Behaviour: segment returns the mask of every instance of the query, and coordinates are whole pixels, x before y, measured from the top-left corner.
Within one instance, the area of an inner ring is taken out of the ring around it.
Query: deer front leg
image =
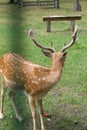
[[[41,125],[42,130],[46,130],[45,127],[43,117],[43,112],[42,103],[42,99],[38,100],[38,103],[40,115]]]
[[[0,113],[0,119],[3,119],[4,118],[3,111],[4,98],[5,94],[5,85],[4,80],[3,78],[2,82],[1,95],[1,106],[0,110],[1,108]]]
[[[23,120],[21,116],[20,116],[18,112],[14,101],[14,97],[15,93],[11,91],[10,90],[9,96],[11,100],[12,105],[14,109],[16,116],[17,119],[21,122]]]
[[[37,130],[36,123],[36,107],[35,100],[31,97],[29,95],[29,102],[32,114],[33,122],[33,126],[34,126],[33,130]]]

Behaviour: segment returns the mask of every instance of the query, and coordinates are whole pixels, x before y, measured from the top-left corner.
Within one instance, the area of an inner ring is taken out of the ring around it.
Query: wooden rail
[[[19,7],[26,6],[53,6],[55,8],[59,8],[59,0],[34,0],[36,1],[32,0],[26,1],[26,2],[22,0],[18,0],[18,3]]]

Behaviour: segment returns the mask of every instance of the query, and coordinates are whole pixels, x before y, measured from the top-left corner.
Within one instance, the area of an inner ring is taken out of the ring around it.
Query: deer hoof
[[[51,118],[51,115],[47,114],[48,113],[43,113],[43,117]]]
[[[0,111],[0,119],[3,119],[4,117],[3,113]]]

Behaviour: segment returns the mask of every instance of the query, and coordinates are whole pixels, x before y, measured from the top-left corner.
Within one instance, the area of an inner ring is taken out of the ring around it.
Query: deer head
[[[52,60],[55,62],[53,63],[56,67],[55,61],[57,63],[59,64],[60,63],[63,65],[65,58],[67,53],[66,50],[75,44],[77,40],[77,33],[78,27],[79,26],[75,25],[75,29],[73,35],[72,36],[72,40],[67,46],[65,43],[63,47],[58,53],[53,46],[53,44],[51,44],[51,47],[46,47],[41,45],[35,40],[34,35],[32,30],[29,30],[28,34],[29,33],[31,39],[37,47],[39,47],[45,56],[52,58]]]

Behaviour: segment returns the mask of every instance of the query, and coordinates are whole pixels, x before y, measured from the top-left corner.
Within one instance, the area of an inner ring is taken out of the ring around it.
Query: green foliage
[[[87,121],[87,71],[86,73],[87,67],[87,1],[83,0],[80,2],[82,7],[82,12],[74,12],[73,9],[73,3],[68,0],[64,0],[66,1],[61,0],[60,7],[60,9],[56,9],[47,7],[31,7],[27,6],[27,7],[20,8],[19,9],[17,5],[12,5],[6,4],[7,0],[1,0],[0,3],[0,56],[1,56],[6,53],[13,52],[17,53],[23,56],[27,59],[34,63],[39,64],[43,66],[50,67],[51,65],[51,61],[50,59],[45,57],[38,48],[34,46],[28,36],[27,31],[32,28],[34,30],[36,39],[42,44],[46,46],[50,46],[50,43],[53,42],[56,49],[58,52],[66,41],[67,45],[71,40],[71,37],[72,33],[70,29],[70,22],[66,21],[52,22],[52,32],[47,34],[46,29],[46,23],[42,21],[42,16],[49,15],[67,15],[78,14],[82,15],[82,17],[81,21],[76,21],[79,27],[78,34],[78,43],[68,50],[68,52],[61,80],[50,92],[45,98],[44,101],[44,110],[52,114],[52,117],[51,122],[47,122],[46,118],[45,121],[47,125],[47,129],[50,130],[78,130],[87,129],[86,123]],[[21,94],[16,96],[16,100],[17,104],[20,114],[24,117],[24,121],[23,123],[19,123],[15,117],[15,115],[12,107],[9,100],[8,95],[9,91],[7,89],[6,96],[4,106],[5,119],[1,121],[0,122],[0,130],[32,130],[33,128],[32,123],[32,119],[30,109],[29,109],[27,104],[28,104],[27,98]],[[39,119],[38,120],[38,124],[39,130],[40,130],[40,126]]]

